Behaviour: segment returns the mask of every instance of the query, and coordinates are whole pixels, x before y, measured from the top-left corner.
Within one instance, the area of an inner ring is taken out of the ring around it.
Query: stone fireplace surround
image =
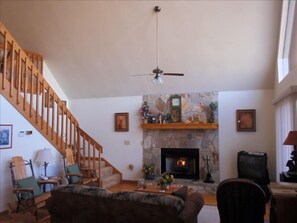
[[[216,186],[219,181],[219,150],[218,129],[174,129],[143,129],[143,163],[154,163],[161,171],[161,148],[199,148],[199,180],[195,184],[202,184],[206,174],[204,157],[209,155],[210,159],[211,174]],[[217,92],[209,92],[207,93],[198,93],[180,94],[182,101],[182,118],[183,122],[187,122],[189,120],[189,116],[193,117],[198,116],[202,122],[206,122],[208,114],[208,110],[207,109],[210,102],[217,102]],[[170,112],[170,99],[171,95],[165,94],[167,95],[147,95],[143,96],[143,102],[147,101],[152,114],[164,114]],[[215,123],[218,120],[217,111],[215,111]]]

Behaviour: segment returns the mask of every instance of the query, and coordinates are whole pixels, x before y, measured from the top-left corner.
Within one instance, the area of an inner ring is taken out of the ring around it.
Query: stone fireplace
[[[215,182],[219,182],[219,158],[217,149],[218,147],[218,130],[144,130],[143,135],[144,133],[143,151],[144,163],[154,163],[162,172],[161,163],[161,148],[178,148],[181,150],[186,150],[189,148],[196,149],[194,148],[199,148],[199,171],[198,175],[200,180],[204,180],[206,175],[205,170],[205,163],[202,157],[210,156],[211,175]]]
[[[216,183],[219,182],[219,150],[218,129],[143,129],[143,155],[144,163],[154,163],[160,170],[160,174],[162,170],[161,163],[161,148],[171,149],[173,148],[181,150],[194,149],[199,149],[198,173],[197,174],[199,181],[204,181],[206,174],[205,168],[206,164],[203,158],[207,156],[211,157],[209,162],[211,169],[211,174],[213,179]],[[209,92],[205,93],[196,93],[180,94],[182,103],[182,122],[185,123],[196,122],[207,123],[209,115],[209,104],[213,102],[217,103],[218,97],[217,92]],[[161,95],[147,95],[143,96],[143,101],[148,103],[151,114],[156,117],[170,113],[170,99],[171,95],[167,94],[163,94]],[[218,123],[218,111],[214,111],[214,121]]]

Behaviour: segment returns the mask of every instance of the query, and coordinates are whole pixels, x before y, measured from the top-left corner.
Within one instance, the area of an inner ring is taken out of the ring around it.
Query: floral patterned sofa
[[[77,223],[93,222],[108,223],[176,223],[196,223],[198,215],[204,204],[202,196],[198,193],[187,194],[187,187],[182,188],[173,195],[154,194],[139,192],[111,192],[105,189],[95,187],[76,185],[68,185],[66,186],[56,186],[51,192],[52,197],[47,200],[46,205],[51,215],[51,223],[58,223],[66,222]]]

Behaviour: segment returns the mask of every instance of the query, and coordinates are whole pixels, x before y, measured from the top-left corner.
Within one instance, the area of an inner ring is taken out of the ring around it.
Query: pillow
[[[179,197],[185,201],[185,200],[187,196],[188,191],[188,187],[186,186],[184,186],[182,187],[177,190],[173,192],[172,191],[172,195]]]
[[[72,164],[73,165],[70,165],[67,167],[67,171],[72,174],[81,174],[78,164]],[[70,176],[70,183],[74,184],[80,182],[80,177],[78,176]]]
[[[21,179],[16,181],[17,186],[20,188],[33,188],[34,197],[41,196],[39,195],[43,194],[34,176],[32,176],[27,178]],[[31,193],[27,192],[22,192],[22,197],[25,199],[31,199]]]

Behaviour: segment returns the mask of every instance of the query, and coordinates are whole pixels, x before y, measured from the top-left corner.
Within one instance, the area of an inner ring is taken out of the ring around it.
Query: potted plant
[[[154,163],[149,163],[151,164],[144,164],[143,169],[142,167],[142,171],[144,174],[144,178],[147,180],[154,180],[157,173],[158,173],[158,169]]]
[[[159,183],[161,187],[162,190],[169,189],[169,187],[174,181],[174,176],[166,172],[164,172],[161,174],[161,178],[159,179]]]
[[[217,108],[217,103],[216,102],[212,102],[209,104],[210,110],[210,115],[208,119],[209,124],[210,123],[214,123],[215,117],[214,116],[214,112]]]

